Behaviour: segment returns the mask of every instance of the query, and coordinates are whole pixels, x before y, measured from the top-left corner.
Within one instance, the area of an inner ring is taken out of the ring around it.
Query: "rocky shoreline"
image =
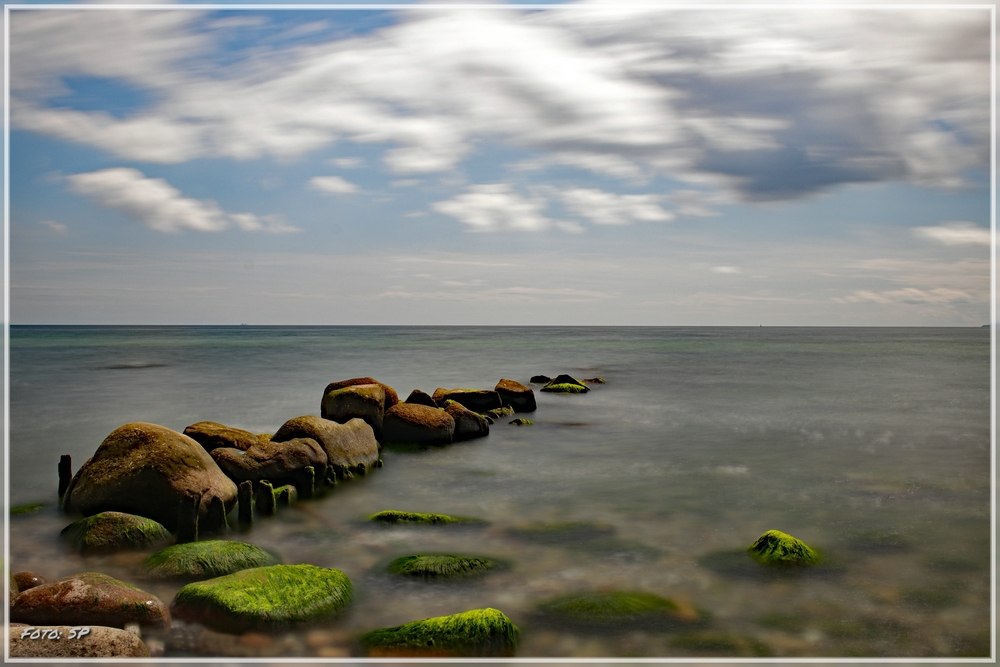
[[[352,605],[353,585],[345,573],[332,568],[282,563],[278,556],[226,536],[238,524],[244,531],[290,504],[324,496],[333,487],[382,468],[382,447],[436,447],[486,437],[499,420],[538,410],[532,387],[504,378],[491,390],[438,388],[431,395],[415,389],[403,402],[393,388],[368,376],[330,383],[323,392],[319,417],[307,415],[289,419],[272,434],[258,434],[209,421],[192,424],[181,433],[156,424],[132,422],[115,429],[73,476],[68,455],[58,462],[60,507],[68,515],[83,515],[61,531],[68,547],[84,553],[105,553],[128,549],[151,551],[141,567],[144,577],[178,581],[178,589],[170,605],[126,582],[93,571],[50,582],[31,571],[10,575],[11,656],[21,657],[142,657],[163,655],[165,645],[158,639],[143,642],[144,633],[155,637],[176,623],[229,635],[266,634],[333,621]],[[520,631],[502,611],[486,607],[369,631],[354,638],[354,656],[514,656]],[[603,591],[538,602],[535,622],[586,627],[622,624],[675,625],[697,629],[707,625],[707,615],[682,603],[641,591]],[[509,564],[483,555],[417,553],[394,560],[386,569],[391,575],[418,581],[487,576]],[[760,567],[786,568],[818,565],[817,553],[790,535],[769,530],[747,550]],[[406,508],[376,513],[369,520],[386,524],[477,523],[475,518],[415,513]],[[564,375],[531,377],[545,393],[584,394],[604,378],[577,379]],[[508,425],[531,426],[533,421],[517,416]],[[86,636],[67,637],[86,626]]]

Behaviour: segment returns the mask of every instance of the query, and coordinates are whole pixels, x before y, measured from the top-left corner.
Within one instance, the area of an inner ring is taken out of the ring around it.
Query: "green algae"
[[[817,553],[803,542],[792,536],[777,530],[769,530],[762,534],[748,549],[752,556],[761,563],[772,565],[810,565],[819,563],[819,557]]]
[[[120,548],[142,548],[170,540],[171,534],[163,525],[151,519],[135,515],[108,511],[81,519],[69,525],[60,532],[62,536],[75,544],[80,551],[87,551]]]
[[[685,611],[677,602],[650,593],[625,591],[591,592],[560,597],[540,605],[539,610],[544,613],[572,623],[590,625],[599,625],[665,617],[681,614]]]
[[[728,656],[751,657],[767,657],[775,655],[770,647],[755,638],[714,631],[710,632],[689,633],[676,636],[669,641],[672,647],[699,653],[707,653]]]
[[[45,503],[30,503],[17,506],[10,509],[10,515],[21,515],[33,513],[40,510],[45,507]]]
[[[358,638],[370,655],[393,656],[469,656],[474,657],[513,656],[518,642],[519,630],[506,615],[496,609],[484,608],[447,616],[430,618],[394,627],[374,630]]]
[[[237,633],[258,629],[264,630],[299,623],[321,620],[335,616],[346,608],[353,596],[352,584],[346,575],[338,570],[303,564],[291,565],[274,565],[249,569],[205,581],[188,584],[179,590],[172,605],[174,617],[200,622],[217,630]]]
[[[256,546],[236,541],[222,540],[211,540],[174,545],[154,553],[143,562],[144,573],[149,576],[159,578],[192,578],[201,579],[217,577],[252,568],[278,564],[274,556]]]
[[[568,393],[572,394],[589,392],[589,388],[583,385],[579,385],[570,383],[564,383],[554,384],[550,383],[541,388],[539,391],[553,393]]]
[[[515,412],[513,408],[509,406],[504,406],[500,408],[496,408],[489,410],[484,414],[492,417],[496,419],[513,415]]]
[[[474,557],[467,557],[439,554],[441,555],[418,555],[406,556],[393,560],[388,567],[389,572],[399,575],[427,578],[453,578],[474,576],[484,574],[498,567],[498,562],[489,559]]]
[[[522,426],[523,425],[532,425],[535,423],[528,419],[522,418],[518,418],[509,422],[510,425]]]
[[[457,523],[476,522],[479,520],[440,514],[411,512],[392,510],[384,510],[376,513],[370,516],[369,520],[377,522],[392,524],[401,523],[434,524],[446,524]]]

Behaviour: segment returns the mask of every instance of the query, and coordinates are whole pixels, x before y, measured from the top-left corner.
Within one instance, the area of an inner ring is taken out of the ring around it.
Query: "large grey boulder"
[[[455,442],[484,437],[489,434],[489,422],[486,417],[474,412],[454,401],[449,401],[445,408],[445,412],[452,417],[455,423],[453,438]]]
[[[276,486],[287,483],[293,484],[301,495],[310,496],[317,482],[325,479],[328,462],[327,454],[316,440],[309,438],[296,438],[282,442],[259,443],[244,451],[232,448],[217,448],[212,450],[211,455],[223,471],[236,483],[247,481],[256,483],[266,479]],[[310,476],[306,467],[313,467],[313,472]]]
[[[107,511],[118,511],[154,519],[172,532],[177,530],[179,508],[184,497],[199,497],[199,520],[206,529],[219,528],[209,525],[209,507],[214,499],[219,498],[228,513],[236,504],[237,486],[223,472],[203,446],[189,437],[162,426],[141,422],[134,422],[119,427],[104,440],[95,453],[74,476],[64,497],[64,508],[68,511],[77,511],[87,516]]]
[[[484,413],[492,409],[503,407],[499,395],[496,391],[490,390],[462,389],[449,389],[437,388],[432,397],[438,407],[444,407],[448,400],[453,400],[475,412]]]
[[[361,418],[371,426],[378,439],[381,433],[384,412],[385,396],[384,390],[378,384],[368,384],[364,385],[354,385],[328,391],[324,396],[321,405],[321,414],[322,418],[339,423],[345,423],[355,418]]]
[[[286,421],[272,437],[277,443],[296,438],[311,438],[319,443],[328,456],[328,465],[339,475],[348,470],[357,470],[360,465],[367,470],[376,466],[379,459],[379,446],[371,426],[361,419],[356,418],[342,424],[315,416],[302,416]]]
[[[193,424],[184,429],[184,434],[199,442],[208,452],[219,447],[235,448],[245,451],[255,444],[268,441],[265,436],[252,433],[245,430],[231,427],[215,422],[206,421]]]
[[[370,377],[359,377],[341,381],[333,382],[327,385],[323,393],[325,395],[332,391],[349,386],[373,384],[377,384],[383,389],[385,396],[385,401],[383,408],[388,409],[398,403],[399,401],[397,392],[391,387]]]
[[[400,403],[386,411],[383,427],[383,436],[386,443],[397,444],[441,445],[452,442],[455,429],[455,423],[453,417],[443,410],[417,404]]]

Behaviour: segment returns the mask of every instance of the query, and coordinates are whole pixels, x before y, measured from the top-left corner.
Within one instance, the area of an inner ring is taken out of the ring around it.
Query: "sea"
[[[148,551],[80,556],[59,534],[73,519],[57,509],[58,460],[69,453],[76,471],[113,429],[132,421],[154,422],[178,431],[200,420],[271,434],[290,418],[319,414],[323,390],[329,382],[368,375],[396,389],[402,401],[414,388],[431,394],[437,387],[492,389],[502,377],[526,384],[537,374],[605,379],[583,395],[536,393],[537,409],[525,427],[498,420],[485,438],[429,449],[382,449],[384,466],[228,535],[271,551],[283,561],[341,569],[353,581],[354,599],[347,613],[331,621],[269,633],[225,634],[182,621],[144,636],[154,653],[165,657],[343,657],[363,655],[356,637],[370,630],[489,606],[502,611],[519,627],[518,657],[600,658],[605,657],[985,657],[991,650],[991,411],[990,334],[988,328],[584,327],[11,326],[9,364],[9,508],[40,502],[41,509],[8,517],[10,571],[32,571],[50,580],[85,571],[100,571],[151,592],[169,605],[181,584],[144,579],[140,566]],[[542,613],[546,603],[567,595],[614,591],[650,593],[696,611],[697,621],[671,624],[631,623],[579,627]],[[391,559],[418,553],[490,557],[503,565],[483,576],[453,581],[402,580],[386,570]],[[754,563],[745,550],[771,528],[791,534],[814,548],[823,560],[817,566],[779,570]],[[381,526],[367,520],[372,513],[391,509],[473,517],[483,523],[445,526]]]

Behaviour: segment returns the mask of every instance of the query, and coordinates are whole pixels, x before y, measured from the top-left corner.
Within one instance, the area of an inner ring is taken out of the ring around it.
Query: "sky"
[[[982,326],[990,320],[990,11],[981,8],[789,7],[720,9],[626,8],[570,1],[547,9],[475,6],[291,10],[74,8],[10,10],[9,321],[14,324],[225,324]]]

